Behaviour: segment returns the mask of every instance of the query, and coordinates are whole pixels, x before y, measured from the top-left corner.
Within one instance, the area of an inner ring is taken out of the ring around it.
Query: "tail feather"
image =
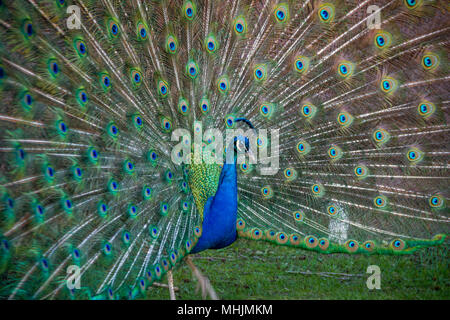
[[[90,298],[95,299],[136,298],[190,253],[201,237],[204,204],[217,193],[221,164],[177,164],[187,154],[172,152],[179,141],[172,141],[172,131],[181,128],[204,133],[215,127],[225,136],[229,129],[243,129],[260,134],[248,153],[260,160],[265,151],[269,161],[280,160],[277,174],[267,175],[269,163],[247,161],[237,164],[238,205],[236,226],[239,236],[326,253],[409,254],[422,247],[444,243],[448,232],[448,78],[448,13],[444,1],[279,1],[267,0],[239,1],[85,1],[22,0],[0,4],[0,203],[0,271],[2,275],[0,297],[14,299]],[[67,288],[68,267],[80,266],[82,289]],[[370,5],[377,5],[382,18],[378,29],[369,27],[374,17],[368,14]],[[71,4],[81,12],[79,21],[66,11]],[[216,142],[212,134],[204,136],[204,148]],[[184,142],[189,147],[195,138],[193,134]],[[258,129],[268,129],[267,137]],[[79,22],[79,28],[68,28]]]

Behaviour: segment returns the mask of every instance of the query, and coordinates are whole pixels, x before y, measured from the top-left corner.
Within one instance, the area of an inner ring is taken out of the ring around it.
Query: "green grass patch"
[[[210,281],[220,299],[450,299],[449,254],[448,245],[418,250],[414,255],[398,256],[373,256],[338,254],[326,255],[272,244],[265,242],[240,239],[230,246],[219,250],[208,250],[192,256],[194,263]],[[201,292],[196,292],[197,282],[186,263],[182,263],[173,270],[174,285],[180,289],[176,293],[177,299],[201,299]],[[367,278],[371,275],[366,272],[368,265],[378,265],[381,271],[381,290],[369,290],[366,285]],[[160,288],[152,286],[148,291],[147,299],[169,299],[169,292],[167,288]],[[161,283],[168,283],[165,275]]]

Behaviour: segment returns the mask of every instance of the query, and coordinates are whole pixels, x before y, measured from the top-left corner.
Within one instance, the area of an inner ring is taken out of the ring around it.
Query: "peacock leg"
[[[194,265],[190,256],[186,257],[186,262],[191,269],[192,272],[198,281],[198,284],[197,291],[200,286],[202,293],[202,298],[205,299],[207,294],[209,294],[210,298],[213,300],[219,300],[219,299],[214,289],[210,283],[209,279],[202,274],[198,268]]]
[[[170,296],[171,301],[172,300],[176,300],[174,289],[173,282],[173,277],[172,272],[170,269],[167,274],[168,278],[168,284]]]

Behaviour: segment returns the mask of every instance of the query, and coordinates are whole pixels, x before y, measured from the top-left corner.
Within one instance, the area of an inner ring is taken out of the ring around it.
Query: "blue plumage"
[[[197,244],[192,251],[192,253],[199,252],[208,249],[217,249],[225,247],[233,243],[236,239],[237,200],[237,176],[235,163],[225,163],[220,175],[218,189],[215,196],[209,198],[205,205],[204,209],[203,232]]]

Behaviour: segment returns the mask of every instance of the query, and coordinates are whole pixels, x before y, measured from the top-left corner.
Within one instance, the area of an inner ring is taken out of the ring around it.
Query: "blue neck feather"
[[[217,191],[214,197],[210,197],[207,201],[204,208],[204,218],[202,227],[203,231],[201,236],[197,244],[191,252],[194,253],[209,249],[218,249],[228,246],[233,243],[236,239],[237,200],[237,175],[235,162],[231,164],[225,163],[222,169],[220,177]]]

